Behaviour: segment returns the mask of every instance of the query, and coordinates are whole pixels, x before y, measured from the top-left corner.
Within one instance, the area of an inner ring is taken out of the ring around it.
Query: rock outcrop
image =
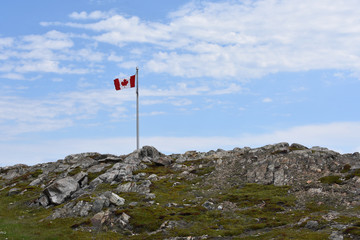
[[[11,198],[28,194],[32,191],[33,200],[24,202],[30,208],[42,208],[53,209],[43,222],[61,218],[86,218],[82,224],[72,226],[73,230],[90,232],[95,231],[110,230],[124,236],[144,234],[159,239],[184,239],[173,234],[187,235],[186,239],[221,239],[232,239],[218,236],[235,236],[239,238],[257,235],[271,236],[272,228],[276,231],[283,229],[289,230],[289,236],[296,236],[296,231],[310,232],[329,239],[358,238],[360,230],[360,153],[342,154],[320,147],[308,148],[299,144],[278,143],[254,149],[247,147],[226,151],[221,149],[207,152],[189,151],[183,154],[164,155],[152,146],[146,146],[128,155],[117,156],[92,152],[70,155],[53,163],[38,164],[34,166],[18,165],[10,167],[0,168],[0,193],[6,191],[6,197]],[[195,236],[189,235],[195,227],[207,229],[203,231],[197,230]],[[205,223],[203,219],[208,219],[209,223]]]

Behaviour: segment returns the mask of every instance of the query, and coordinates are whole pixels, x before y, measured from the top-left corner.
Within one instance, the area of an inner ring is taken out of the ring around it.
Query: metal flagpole
[[[138,77],[138,67],[136,67],[136,126],[137,142],[137,150],[139,150],[139,97],[138,82],[139,84]]]

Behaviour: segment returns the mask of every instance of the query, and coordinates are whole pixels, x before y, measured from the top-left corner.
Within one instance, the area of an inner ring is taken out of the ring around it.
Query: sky
[[[117,78],[129,78],[139,68],[140,146],[150,145],[167,154],[184,152],[189,150],[204,151],[248,146],[253,148],[280,142],[299,143],[308,147],[317,146],[326,147],[341,153],[360,152],[360,113],[358,107],[360,100],[360,5],[358,0],[221,0],[217,1],[187,0],[52,0],[2,0],[0,7],[0,167],[22,163],[30,165],[63,159],[66,155],[84,152],[96,152],[120,155],[130,153],[136,149],[136,96],[134,88],[115,91],[113,80]]]

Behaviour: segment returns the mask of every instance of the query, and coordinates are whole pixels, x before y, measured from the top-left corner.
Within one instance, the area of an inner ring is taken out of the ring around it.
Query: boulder
[[[110,213],[108,209],[106,212],[102,212],[104,211],[98,213],[93,216],[90,220],[93,226],[99,229],[100,228],[101,228],[104,223],[110,219]]]
[[[9,190],[8,195],[9,196],[16,195],[20,193],[21,193],[22,189],[18,188],[13,188]]]
[[[124,205],[125,201],[125,199],[121,197],[114,193],[111,193],[110,198],[109,196],[109,201],[113,204],[117,206],[119,206]]]
[[[49,198],[45,195],[40,195],[42,196],[38,199],[38,203],[42,206],[45,207],[49,205],[50,203]]]
[[[44,190],[44,194],[49,198],[50,202],[57,205],[62,203],[75,192],[79,189],[79,185],[77,181],[74,178],[70,177],[65,177],[67,178],[60,179],[51,184],[51,185]]]
[[[101,196],[96,198],[94,202],[93,201],[92,211],[96,213],[100,212],[104,207],[109,207],[110,203],[109,198],[106,197],[102,195]]]
[[[171,165],[172,161],[172,159],[168,157],[157,157],[159,158],[154,158],[150,160],[157,165],[162,166],[167,166]]]
[[[130,216],[123,212],[120,217],[116,220],[115,219],[115,223],[123,229],[127,228],[129,224]]]
[[[141,148],[139,152],[139,158],[141,158],[141,159],[145,157],[148,157],[153,159],[158,158],[162,155],[157,149],[151,146],[145,146]]]
[[[134,182],[129,182],[118,186],[116,190],[119,192],[136,192],[142,194],[146,194],[150,192],[150,188],[151,182],[150,180],[145,180],[138,184]]]

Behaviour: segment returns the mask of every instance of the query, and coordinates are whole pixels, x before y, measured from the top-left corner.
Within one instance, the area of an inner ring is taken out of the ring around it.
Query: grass
[[[177,173],[177,172],[169,168],[162,166],[157,165],[153,163],[146,166],[148,166],[147,168],[138,170],[133,172],[133,175],[135,175],[139,173],[145,173],[148,175],[155,174],[158,176],[164,176],[169,174],[173,174]]]
[[[347,179],[347,180],[352,178],[356,176],[359,177],[360,177],[360,169],[357,169],[355,170],[351,173],[347,175],[346,175],[345,179]]]
[[[333,175],[329,176],[326,176],[319,179],[320,182],[324,184],[343,184],[343,181],[341,180],[341,176]]]
[[[219,201],[228,201],[236,203],[240,207],[248,207],[260,204],[264,204],[264,210],[269,211],[280,211],[284,210],[284,207],[289,207],[294,205],[295,199],[292,195],[288,194],[290,187],[286,186],[263,185],[257,184],[246,184],[240,188],[234,188],[226,190],[226,194],[222,194],[218,196]]]

